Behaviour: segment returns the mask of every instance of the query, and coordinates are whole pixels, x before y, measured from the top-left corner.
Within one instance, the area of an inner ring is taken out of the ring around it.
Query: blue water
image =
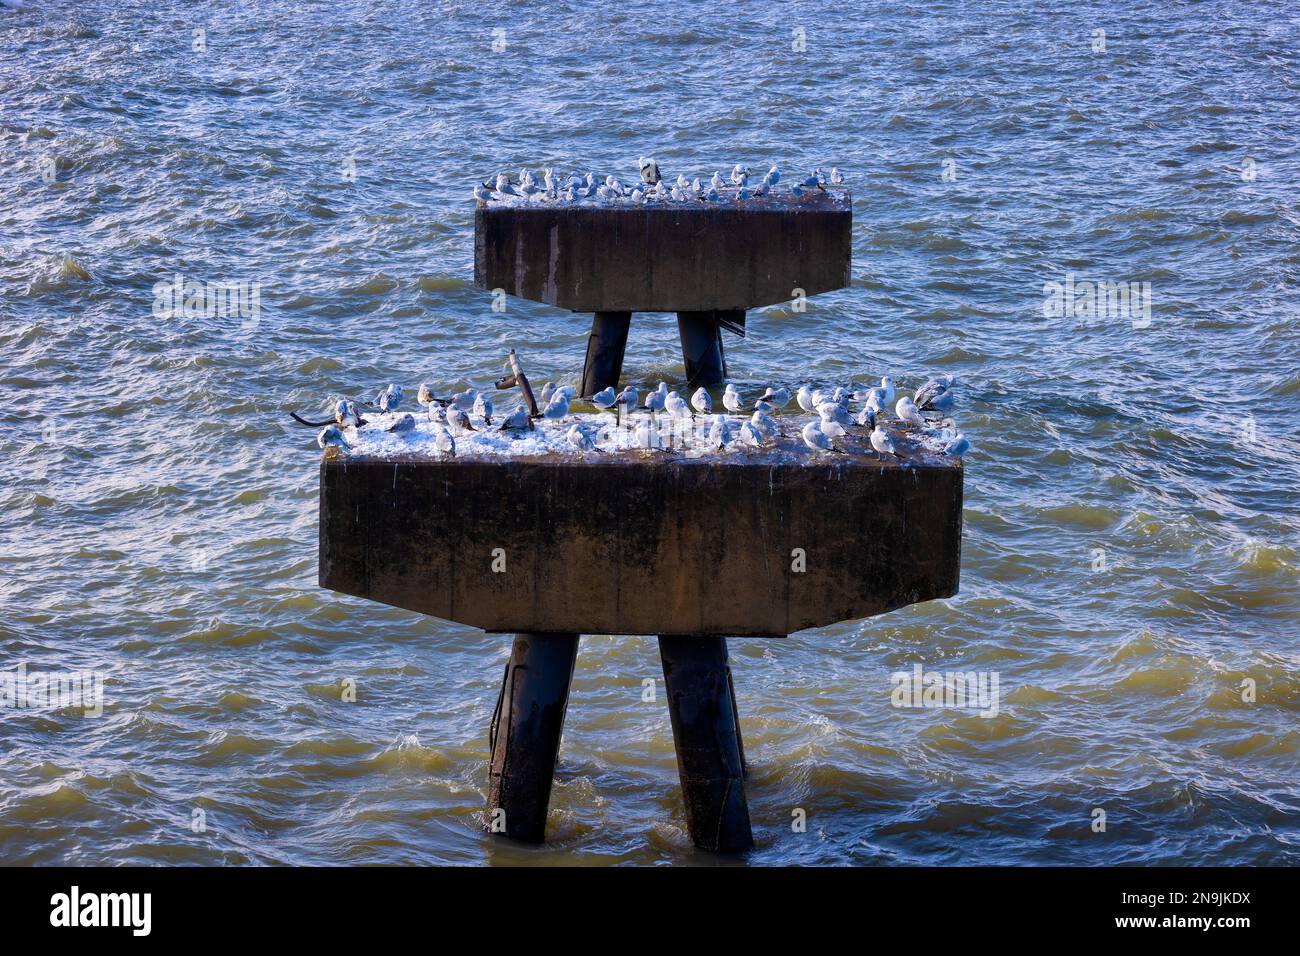
[[[665,703],[641,701],[642,679],[662,676],[652,640],[583,638],[545,848],[514,847],[482,835],[488,725],[508,640],[320,590],[316,585],[317,461],[314,436],[285,418],[391,382],[486,386],[513,345],[539,378],[576,379],[590,319],[514,299],[502,316],[472,284],[472,183],[497,171],[548,165],[634,177],[636,157],[653,154],[670,177],[730,168],[839,166],[854,194],[853,284],[794,313],[779,307],[750,313],[747,339],[728,339],[730,368],[743,391],[782,381],[850,382],[891,373],[908,388],[943,370],[960,378],[959,421],[971,437],[959,595],[780,641],[731,641],[757,844],[748,863],[1275,864],[1300,862],[1299,364],[1299,26],[1293,4],[899,4],[619,8],[553,4],[51,2],[0,11],[0,432],[0,667],[106,672],[105,712],[0,710],[0,863],[708,863],[686,837]],[[891,672],[932,668],[999,673],[1000,714],[890,707]],[[153,315],[153,283],[176,276],[262,283],[258,322]],[[1075,279],[1151,283],[1150,319],[1046,317],[1043,285]],[[643,315],[633,326],[624,380],[640,388],[683,376],[672,318]]]

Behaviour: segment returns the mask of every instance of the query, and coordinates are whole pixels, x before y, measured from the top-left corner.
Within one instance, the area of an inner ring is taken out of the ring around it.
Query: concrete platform
[[[550,452],[515,457],[463,451],[453,459],[387,449],[383,454],[328,457],[321,464],[319,580],[327,588],[491,631],[608,634],[774,636],[879,614],[905,605],[953,595],[958,590],[962,495],[962,464],[897,434],[903,458],[885,458],[871,449],[861,429],[840,440],[845,454],[812,454],[796,438],[798,418],[782,416],[783,434],[773,447],[694,456],[661,450],[623,449],[579,455]],[[802,548],[805,571],[792,569]],[[502,552],[504,571],[492,570]]]
[[[475,284],[486,290],[502,288],[509,294],[579,312],[680,312],[741,311],[789,301],[797,287],[809,296],[845,287],[850,283],[851,245],[851,195],[842,188],[825,192],[810,190],[797,199],[787,193],[735,202],[576,203],[498,202],[479,204],[475,214]]]

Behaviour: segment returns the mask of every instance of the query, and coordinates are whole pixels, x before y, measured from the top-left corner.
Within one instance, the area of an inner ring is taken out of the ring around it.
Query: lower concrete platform
[[[665,450],[624,449],[580,455],[555,452],[517,457],[462,451],[452,458],[396,450],[379,455],[327,456],[321,466],[319,581],[326,588],[495,632],[666,635],[780,636],[956,594],[959,576],[962,496],[962,463],[895,436],[902,456],[882,456],[870,448],[865,431],[852,430],[835,454],[809,452],[792,429],[770,447],[694,457]]]

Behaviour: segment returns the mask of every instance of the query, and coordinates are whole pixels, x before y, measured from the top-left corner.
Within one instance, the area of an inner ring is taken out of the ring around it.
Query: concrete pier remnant
[[[725,369],[719,327],[743,335],[746,311],[842,288],[850,284],[852,199],[847,190],[833,189],[796,198],[785,193],[735,202],[652,203],[632,204],[490,202],[479,204],[475,214],[475,279],[477,286],[574,311],[595,313],[582,380],[584,398],[607,386],[618,386],[631,312],[677,312],[689,387],[714,386],[725,380]]]
[[[327,450],[321,465],[319,583],[325,588],[515,637],[491,724],[486,827],[521,841],[541,842],[580,634],[657,635],[688,829],[697,848],[740,853],[754,846],[745,783],[747,768],[726,638],[770,637],[875,615],[958,591],[963,466],[900,425],[894,438],[899,455],[873,451],[865,429],[851,428],[830,453],[806,448],[796,424],[779,414],[776,436],[763,446],[632,448],[622,442],[589,454],[521,441],[519,452],[466,442],[458,455]],[[676,312],[687,391],[720,384],[729,375],[721,333],[746,334],[746,311],[846,287],[850,279],[851,196],[833,188],[728,202],[584,203],[487,201],[475,213],[475,282],[480,286],[593,316],[580,387],[584,398],[619,383],[633,312]],[[500,388],[516,387],[534,418],[539,408],[514,350]]]

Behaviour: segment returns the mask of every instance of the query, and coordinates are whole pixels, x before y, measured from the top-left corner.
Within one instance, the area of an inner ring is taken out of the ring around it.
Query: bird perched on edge
[[[705,388],[701,387],[692,395],[691,404],[698,412],[707,415],[712,413],[712,400],[710,395]]]
[[[568,442],[580,451],[591,451],[595,450],[595,445],[591,437],[584,433],[578,424],[573,424],[565,435]]]
[[[922,427],[925,427],[925,420],[917,406],[908,397],[904,396],[898,400],[895,411],[898,418],[903,421]]]
[[[733,384],[728,383],[724,389],[723,402],[724,407],[729,411],[733,413],[740,413],[743,407],[743,402],[739,393]]]
[[[835,451],[832,445],[830,436],[826,434],[818,422],[811,422],[802,427],[802,437],[805,445],[811,449],[825,451]]]
[[[606,387],[593,395],[591,399],[592,404],[602,410],[607,410],[614,406],[617,399],[614,387]]]
[[[330,447],[336,447],[345,450],[350,447],[345,437],[339,427],[335,425],[329,425],[323,429],[318,435],[318,444],[322,449],[326,449]]]
[[[897,456],[897,452],[895,444],[888,434],[881,427],[876,426],[870,436],[870,442],[872,446],[878,453]]]

